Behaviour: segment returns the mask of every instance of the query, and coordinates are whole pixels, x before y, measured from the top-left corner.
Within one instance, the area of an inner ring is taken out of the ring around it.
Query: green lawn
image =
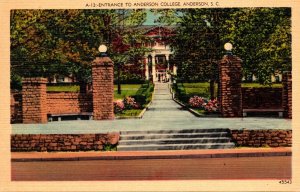
[[[126,96],[130,96],[135,95],[138,90],[140,89],[141,85],[142,84],[124,84],[122,85],[121,86],[121,94],[118,94],[117,91],[117,85],[114,85],[114,99],[122,99],[126,97]],[[47,91],[62,92],[62,91],[69,92],[78,92],[79,90],[79,86],[77,85],[74,85],[70,86],[47,86]]]
[[[142,111],[142,109],[127,109],[129,110],[125,110],[121,113],[116,114],[116,116],[122,117],[133,116],[138,116]]]
[[[266,87],[281,88],[282,86],[282,84],[280,83],[275,83],[270,86],[268,85],[264,85],[257,83],[242,83],[242,87],[248,87],[257,88]]]
[[[117,85],[114,85],[114,99],[123,99],[128,96],[131,96],[136,95],[137,91],[140,89],[141,85],[142,84],[122,84],[121,87],[121,94],[118,94],[117,91]]]
[[[67,86],[63,85],[61,86],[47,86],[47,91],[62,92],[78,92],[80,89],[78,85],[73,85],[69,86],[69,85]]]
[[[177,93],[178,99],[185,103],[187,103],[189,98],[195,95],[197,95],[206,98],[210,98],[209,82],[199,82],[197,83],[178,83],[177,86]],[[269,85],[262,85],[258,83],[242,83],[242,87],[250,87],[257,88],[266,87],[270,87]],[[283,84],[279,83],[275,83],[277,84],[272,84],[271,87],[275,88],[281,88]],[[215,84],[215,98],[217,95],[217,84]]]
[[[194,108],[192,109],[202,115],[205,115],[205,110],[204,109],[200,109]]]
[[[203,97],[208,98],[210,97],[209,84],[208,82],[201,82],[197,83],[182,83],[182,88],[179,89],[183,89],[181,90],[185,91],[186,95],[192,96],[194,95],[198,95]],[[215,97],[217,93],[217,84],[215,84]]]
[[[209,83],[207,82],[200,82],[198,83],[178,83],[178,88],[184,91],[185,91],[186,94],[191,95],[196,94],[200,96],[207,97],[209,97]],[[281,83],[277,83],[270,85],[272,86],[267,85],[263,85],[258,83],[242,83],[242,87],[250,87],[257,88],[266,87],[281,88],[282,86],[282,84]],[[215,93],[217,93],[217,84],[215,84]]]

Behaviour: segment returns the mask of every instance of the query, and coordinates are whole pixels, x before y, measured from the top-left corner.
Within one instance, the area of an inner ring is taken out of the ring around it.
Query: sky
[[[146,25],[158,25],[158,23],[154,23],[154,20],[158,18],[158,15],[154,15],[150,10],[147,10],[147,18],[145,23],[143,24]]]

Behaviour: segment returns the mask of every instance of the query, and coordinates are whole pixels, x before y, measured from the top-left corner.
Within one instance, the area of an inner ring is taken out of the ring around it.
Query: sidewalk
[[[244,128],[252,130],[259,129],[292,129],[291,120],[280,118],[267,118],[263,117],[257,118],[253,117],[239,118],[216,118],[202,117],[200,118],[196,117],[188,111],[182,110],[181,106],[172,100],[171,94],[166,83],[156,83],[153,102],[145,113],[142,119],[123,119],[99,121],[89,120],[91,121],[72,121],[50,122],[46,124],[12,124],[12,134],[78,134],[101,133],[125,131],[134,131],[163,130],[200,129],[221,128],[238,129],[242,129]]]
[[[153,151],[115,152],[50,152],[11,152],[11,162],[20,162],[43,161],[71,161],[94,160],[125,160],[148,159],[179,159],[202,158],[230,158],[253,157],[259,157],[282,156],[292,156],[292,148],[248,148],[234,149],[206,150],[189,150],[183,151],[179,150],[169,151]]]

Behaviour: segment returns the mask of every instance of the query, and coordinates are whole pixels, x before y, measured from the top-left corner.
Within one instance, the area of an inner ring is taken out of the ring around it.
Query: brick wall
[[[284,117],[290,118],[291,120],[292,116],[292,76],[291,72],[284,72],[283,75],[283,80],[282,78],[283,86],[283,91],[282,93],[283,101],[282,105],[285,110],[284,115]]]
[[[57,114],[62,113],[71,113],[88,112],[92,112],[93,108],[92,99],[92,94],[90,93],[69,92],[47,92],[47,113]]]
[[[46,87],[47,79],[45,78],[24,78],[22,82],[22,108],[23,116],[22,114],[23,122],[24,123],[47,123],[47,100]]]
[[[10,107],[11,123],[22,123],[22,93],[17,91],[12,91],[10,95]]]
[[[54,114],[65,113],[72,113],[89,112],[93,112],[92,95],[91,93],[68,92],[47,92],[47,100],[46,104],[47,108],[47,114],[50,113]],[[10,111],[11,113],[11,123],[22,123],[22,93],[20,92],[12,92],[11,95]]]
[[[242,77],[241,70],[241,61],[238,57],[231,55],[225,55],[219,64],[219,95],[220,111],[222,116],[225,117],[241,117],[242,115],[242,104],[241,81]]]
[[[110,133],[106,134],[17,134],[11,135],[11,152],[24,151],[81,151],[102,150],[104,146],[108,144],[115,145],[119,142],[119,133]]]
[[[257,109],[282,108],[282,88],[277,88],[266,87],[262,88],[242,88],[242,102],[243,109]]]
[[[236,146],[255,147],[267,147],[265,146],[274,147],[291,147],[292,145],[292,130],[249,130],[243,129],[245,130],[231,130],[232,140],[238,145]]]
[[[92,79],[93,85],[92,83],[93,89],[93,116],[94,120],[114,119],[113,103],[114,95],[114,89],[113,82],[114,78],[113,63],[111,59],[107,57],[97,57],[92,63]]]

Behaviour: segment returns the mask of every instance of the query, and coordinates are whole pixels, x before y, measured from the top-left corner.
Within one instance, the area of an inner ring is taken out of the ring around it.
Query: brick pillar
[[[284,117],[292,119],[292,75],[290,71],[288,72],[284,72],[282,78],[283,89],[282,90],[282,106],[284,110]]]
[[[23,123],[47,123],[47,98],[46,87],[47,79],[45,78],[24,78],[22,82],[22,103],[23,119]]]
[[[233,55],[225,55],[222,59],[219,64],[219,95],[220,111],[223,117],[241,117],[242,115],[242,99],[241,82],[242,78],[241,67],[241,59]]]
[[[114,67],[112,60],[108,57],[97,57],[92,63],[92,72],[93,106],[93,116],[94,120],[114,119],[114,110],[113,106],[114,92],[114,87],[113,83],[114,77],[114,72],[113,65]]]
[[[87,91],[87,84],[84,82],[79,82],[80,92],[81,93],[86,93]]]

